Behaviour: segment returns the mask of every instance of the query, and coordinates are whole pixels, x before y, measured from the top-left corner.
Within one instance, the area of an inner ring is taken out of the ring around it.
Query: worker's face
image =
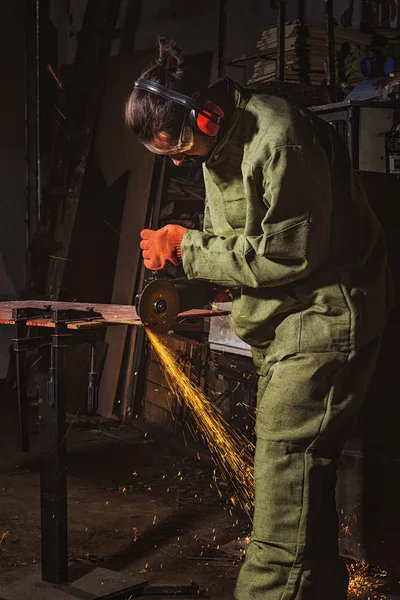
[[[176,166],[180,166],[182,164],[186,157],[197,158],[204,158],[209,155],[210,152],[215,143],[216,138],[207,137],[196,133],[193,134],[193,142],[191,147],[181,152],[171,154],[170,152],[176,143],[171,138],[169,134],[165,132],[161,132],[151,141],[151,146],[156,150],[157,154],[164,154],[168,155]]]

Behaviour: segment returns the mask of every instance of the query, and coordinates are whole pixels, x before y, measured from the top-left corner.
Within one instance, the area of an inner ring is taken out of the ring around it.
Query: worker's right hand
[[[178,266],[182,261],[181,244],[183,237],[188,230],[178,225],[167,225],[159,230],[150,230],[148,229],[142,230],[141,235],[142,240],[140,244],[144,260],[145,267],[151,270],[162,270],[166,266],[168,262]]]

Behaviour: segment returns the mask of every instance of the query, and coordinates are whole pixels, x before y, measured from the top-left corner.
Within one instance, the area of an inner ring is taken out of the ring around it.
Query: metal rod
[[[276,79],[284,82],[285,60],[285,32],[286,10],[286,4],[285,0],[278,0],[277,7],[277,49],[276,72]]]
[[[90,367],[88,387],[87,406],[87,414],[96,414],[98,407],[98,374],[96,370],[96,361],[97,349],[96,342],[91,343],[91,350]]]
[[[65,398],[63,392],[63,378],[64,348],[57,345],[56,339],[59,335],[67,332],[66,325],[56,323],[54,335],[52,337],[52,345],[54,376],[54,404],[43,402],[39,405],[40,415],[40,475],[42,568],[42,579],[48,583],[60,584],[68,581],[68,548],[67,525],[67,483],[66,426]]]
[[[334,29],[333,6],[333,0],[325,0],[325,19],[327,42],[328,65],[327,82],[331,102],[336,102],[336,72],[335,49]]]
[[[19,341],[27,337],[28,328],[25,321],[16,320],[16,338],[14,345],[16,360],[17,391],[18,409],[19,442],[21,451],[25,452],[29,451],[29,434],[27,408],[27,380],[26,357],[26,352],[19,347]]]
[[[55,404],[55,377],[56,375],[55,370],[55,366],[54,349],[55,348],[51,347],[50,352],[50,364],[48,376],[47,391],[47,401],[49,405],[53,407]]]
[[[219,15],[218,38],[218,71],[217,69],[218,78],[224,77],[225,65],[226,38],[227,11],[227,0],[219,0]]]
[[[40,156],[39,100],[39,77],[40,43],[39,33],[40,15],[40,0],[36,0],[27,3],[26,38],[26,95],[25,99],[26,107],[26,119],[25,130],[27,163],[26,164],[27,241],[28,245],[35,234],[41,215]]]

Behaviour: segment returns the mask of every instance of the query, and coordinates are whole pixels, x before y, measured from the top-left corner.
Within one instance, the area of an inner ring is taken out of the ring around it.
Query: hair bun
[[[184,61],[181,49],[176,42],[167,37],[158,37],[159,51],[159,57],[156,61],[157,65],[162,67],[174,75],[181,75],[183,71],[183,65]]]

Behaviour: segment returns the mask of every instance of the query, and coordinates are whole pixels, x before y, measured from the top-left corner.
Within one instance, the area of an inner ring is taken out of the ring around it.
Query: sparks
[[[0,541],[0,547],[7,536],[8,536],[9,532],[7,531],[8,532],[4,532],[1,534]]]
[[[50,73],[55,81],[57,85],[60,89],[63,89],[63,85],[62,82],[57,76],[54,70],[50,64],[48,64],[47,67],[47,69]]]
[[[66,117],[65,116],[61,111],[55,104],[54,107],[60,116],[65,120],[66,120]]]
[[[67,258],[54,255],[47,255],[51,258],[58,260],[67,261],[71,261],[71,259]]]
[[[123,241],[128,242],[128,240],[121,235],[109,222],[104,219],[103,218],[104,223],[109,227],[111,228],[111,230],[115,232]]]
[[[382,594],[379,592],[378,587],[379,583],[378,578],[383,578],[387,575],[386,571],[379,569],[375,569],[371,574],[371,567],[363,561],[361,562],[352,564],[350,563],[346,565],[349,573],[349,594],[351,597],[362,598],[368,593],[368,600],[382,600]]]
[[[231,481],[235,492],[236,500],[248,514],[253,506],[254,496],[253,457],[254,447],[241,432],[225,421],[222,412],[216,405],[206,398],[200,387],[193,383],[185,373],[178,368],[176,358],[167,346],[152,332],[147,330],[148,337],[161,362],[167,379],[179,402],[184,404],[189,410],[194,421],[211,452],[214,461],[224,479]]]

